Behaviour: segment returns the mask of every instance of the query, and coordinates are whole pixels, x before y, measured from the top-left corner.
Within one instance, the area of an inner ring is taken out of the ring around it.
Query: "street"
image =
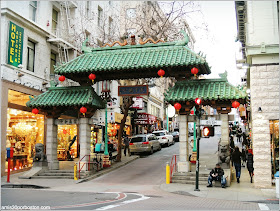
[[[161,189],[160,185],[165,183],[165,166],[166,162],[170,162],[173,154],[178,154],[179,148],[178,142],[171,146],[163,148],[161,151],[156,152],[152,155],[143,155],[138,159],[131,163],[112,172],[90,181],[78,184],[66,186],[58,186],[55,188],[38,190],[22,189],[2,189],[2,206],[12,205],[23,206],[23,205],[30,206],[38,205],[49,206],[53,209],[71,209],[126,210],[178,210],[201,209],[218,209],[255,210],[260,208],[257,203],[235,201],[197,197],[191,194],[184,194],[184,195],[166,192]],[[210,152],[215,154],[215,146],[217,142],[217,138],[207,139],[201,141],[201,149],[202,156]]]

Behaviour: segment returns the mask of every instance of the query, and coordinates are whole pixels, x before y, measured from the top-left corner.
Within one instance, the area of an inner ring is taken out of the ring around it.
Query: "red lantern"
[[[91,73],[88,77],[89,77],[90,81],[91,79],[93,84],[95,79],[96,79],[96,75]]]
[[[195,101],[196,104],[199,105],[201,104],[201,99],[200,98],[196,98]]]
[[[66,81],[64,80],[66,79],[65,76],[60,76],[59,79],[60,82]]]
[[[194,110],[191,110],[190,114],[193,115],[194,115]]]
[[[32,113],[37,114],[39,113],[39,110],[37,108],[33,108],[35,109],[32,109]]]
[[[175,105],[174,103],[174,109],[175,107],[176,111],[179,111],[181,108],[181,104],[180,103],[176,103]]]
[[[232,104],[233,109],[234,108],[238,108],[240,105],[241,104],[237,101],[234,101]]]
[[[196,74],[200,71],[196,68],[194,66],[191,70],[191,73],[195,75],[194,76],[196,76]]]
[[[163,77],[165,75],[165,71],[161,69],[156,73],[161,77]]]
[[[81,113],[83,113],[84,117],[86,112],[87,112],[87,108],[85,107],[81,107],[80,110]]]

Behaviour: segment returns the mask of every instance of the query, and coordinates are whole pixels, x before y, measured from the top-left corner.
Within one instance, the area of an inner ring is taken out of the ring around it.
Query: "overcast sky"
[[[235,61],[236,61],[236,57],[240,57],[241,55],[238,50],[240,45],[239,43],[235,41],[237,33],[237,28],[235,10],[235,6],[234,1],[199,1],[199,2],[203,16],[196,16],[200,19],[201,18],[207,23],[208,27],[208,32],[206,33],[202,30],[198,30],[194,29],[193,32],[196,40],[195,47],[196,52],[202,51],[207,55],[206,59],[209,65],[212,66],[211,71],[211,75],[205,77],[210,78],[217,78],[219,73],[223,73],[226,69],[228,72],[228,81],[234,85],[238,85],[241,81],[241,78],[244,74],[244,70],[237,69]],[[192,28],[193,23],[189,23]]]

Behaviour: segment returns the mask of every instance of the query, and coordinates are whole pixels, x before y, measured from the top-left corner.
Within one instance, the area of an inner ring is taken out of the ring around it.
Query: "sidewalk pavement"
[[[80,183],[93,179],[110,172],[127,164],[139,158],[139,156],[137,155],[130,156],[126,156],[125,157],[123,153],[122,154],[121,162],[112,162],[112,163],[111,167],[105,168],[97,172],[95,172],[87,178],[78,180],[77,181],[73,179],[19,179],[19,176],[22,176],[25,172],[16,173],[11,175],[10,176],[10,183],[7,183],[7,177],[2,175],[1,180],[1,185],[7,185],[5,184],[16,185],[22,185],[26,187],[27,188],[31,188],[32,184],[34,186],[40,186],[48,188],[55,188],[55,189],[59,188],[63,189],[63,187]],[[67,161],[62,161],[61,165],[59,166],[64,166],[68,165],[69,166],[71,164],[67,164]],[[70,168],[65,168],[70,171],[73,167],[73,166]],[[68,162],[71,163],[73,164],[73,162]]]

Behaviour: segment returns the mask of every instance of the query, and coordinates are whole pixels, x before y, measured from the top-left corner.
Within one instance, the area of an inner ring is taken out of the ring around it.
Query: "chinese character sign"
[[[8,64],[18,67],[19,64],[22,64],[22,57],[23,43],[23,39],[24,29],[11,22],[10,21],[9,33],[9,37],[8,56]]]

